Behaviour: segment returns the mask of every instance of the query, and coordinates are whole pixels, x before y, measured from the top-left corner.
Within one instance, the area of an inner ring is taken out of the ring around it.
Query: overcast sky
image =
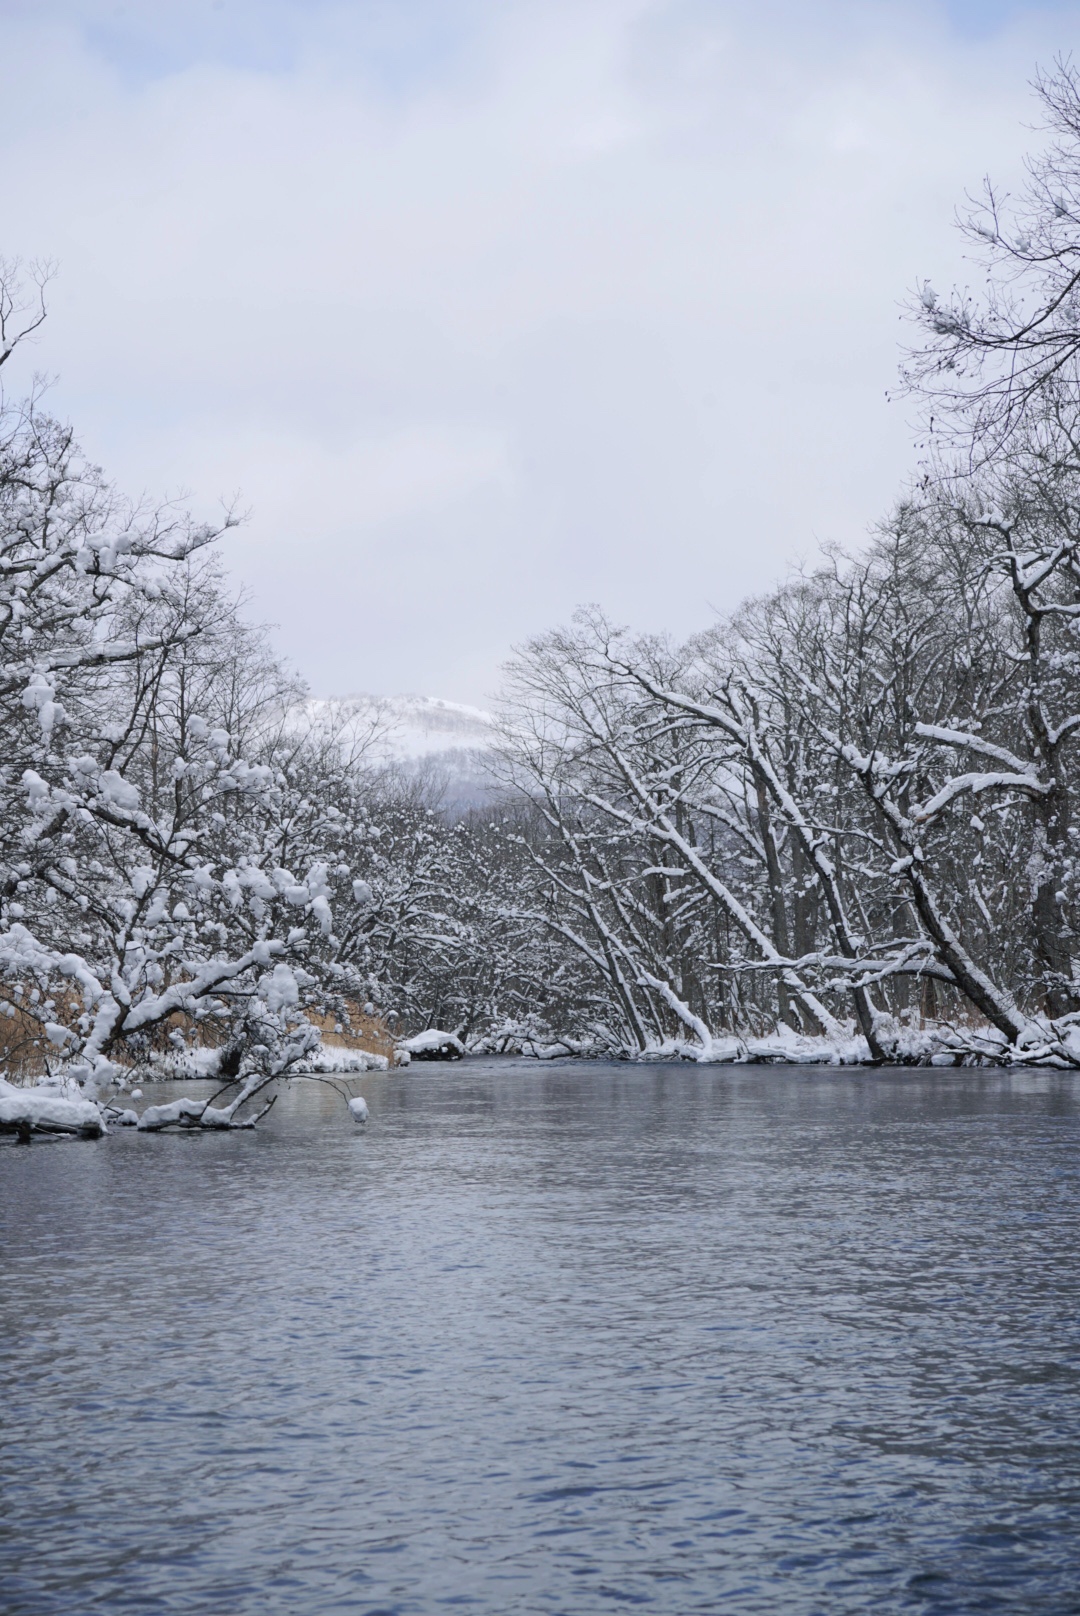
[[[885,401],[896,374],[901,299],[919,276],[943,288],[966,277],[952,209],[986,171],[1014,183],[1036,114],[1027,85],[1036,64],[1080,45],[1080,2],[1036,7],[1004,0],[385,0],[0,0],[2,252],[58,259],[51,319],[29,363],[57,376],[52,407],[75,422],[88,451],[132,493],[186,491],[201,514],[238,492],[251,518],[227,546],[229,564],[317,694],[413,691],[484,704],[510,646],[595,599],[626,623],[690,632],[830,539],[856,545],[916,464],[908,405]]]

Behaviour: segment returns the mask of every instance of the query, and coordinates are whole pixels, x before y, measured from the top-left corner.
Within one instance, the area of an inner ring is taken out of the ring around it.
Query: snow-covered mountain
[[[496,791],[488,769],[496,736],[494,718],[482,709],[437,698],[408,694],[384,697],[362,692],[339,697],[310,700],[306,705],[309,712],[346,720],[359,740],[371,735],[366,754],[374,760],[394,764],[407,774],[429,781],[446,808],[459,810],[489,802]]]

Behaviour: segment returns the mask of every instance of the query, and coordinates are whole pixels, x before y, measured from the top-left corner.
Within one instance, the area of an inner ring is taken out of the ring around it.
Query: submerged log
[[[402,1041],[398,1048],[408,1054],[411,1060],[428,1060],[437,1061],[461,1059],[465,1052],[464,1044],[454,1034],[438,1029],[430,1029]]]
[[[0,1080],[0,1133],[15,1133],[20,1143],[29,1143],[34,1132],[67,1134],[89,1138],[101,1137],[108,1131],[99,1106],[88,1099],[67,1097],[40,1088],[21,1089]]]

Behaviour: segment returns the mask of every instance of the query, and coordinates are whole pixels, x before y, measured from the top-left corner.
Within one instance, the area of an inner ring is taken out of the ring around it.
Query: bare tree
[[[47,316],[45,289],[55,274],[55,267],[47,261],[35,261],[25,266],[18,258],[0,257],[0,368],[6,363],[18,345],[31,337],[43,324]]]
[[[990,179],[957,218],[959,227],[973,248],[982,288],[978,294],[962,289],[943,296],[924,280],[911,300],[910,311],[925,339],[908,353],[903,374],[907,389],[923,398],[930,427],[962,438],[969,464],[984,463],[1009,443],[1014,434],[1038,415],[1043,433],[1053,424],[1061,452],[1076,458],[1075,421],[1080,392],[1080,79],[1071,58],[1059,58],[1050,72],[1039,73],[1034,83],[1049,140],[1044,150],[1027,160],[1027,183],[1017,199],[1001,194]]]

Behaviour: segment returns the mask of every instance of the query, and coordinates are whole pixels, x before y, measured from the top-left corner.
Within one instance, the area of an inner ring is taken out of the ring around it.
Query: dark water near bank
[[[574,1616],[636,1608],[661,1613],[1080,1612],[1080,1082],[1073,1076],[593,1067],[477,1062],[362,1079],[373,1119],[361,1135],[335,1096],[305,1085],[284,1098],[256,1135],[134,1136],[0,1149],[3,1244],[0,1607],[7,1616],[141,1613],[565,1613]]]

